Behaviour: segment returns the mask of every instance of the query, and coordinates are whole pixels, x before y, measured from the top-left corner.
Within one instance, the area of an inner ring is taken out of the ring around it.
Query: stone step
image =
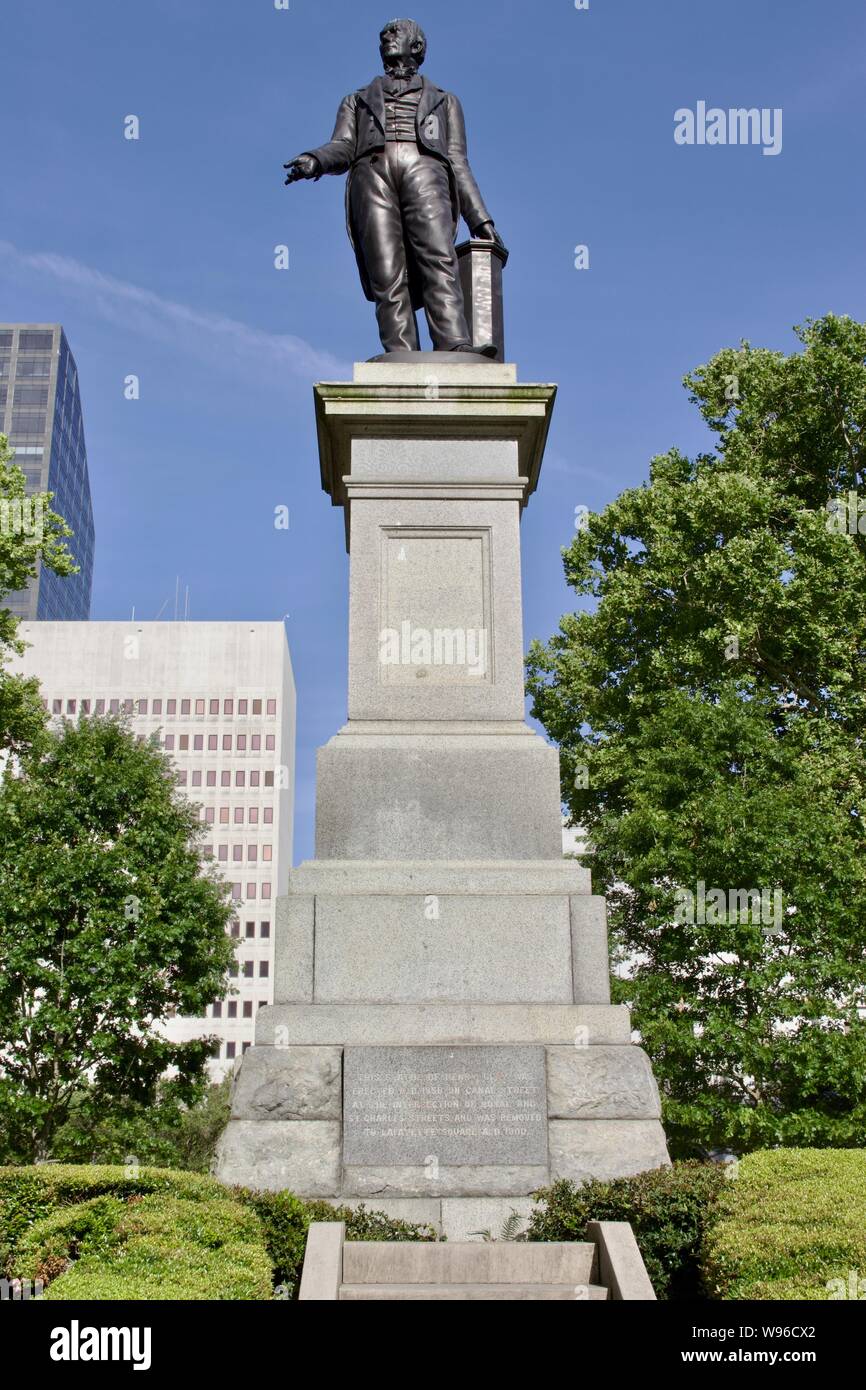
[[[511,1242],[350,1242],[343,1245],[343,1285],[460,1285],[520,1285],[575,1286],[591,1284],[597,1279],[597,1247],[593,1242],[545,1243]]]
[[[573,1301],[608,1300],[608,1289],[597,1285],[560,1285],[535,1283],[415,1284],[393,1284],[376,1284],[342,1285],[339,1292],[340,1301],[540,1301],[544,1300]]]

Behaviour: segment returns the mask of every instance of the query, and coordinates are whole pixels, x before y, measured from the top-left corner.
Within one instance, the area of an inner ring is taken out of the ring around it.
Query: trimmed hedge
[[[578,1187],[568,1180],[561,1180],[535,1194],[541,1205],[532,1212],[526,1236],[529,1241],[578,1241],[584,1239],[588,1220],[630,1222],[658,1299],[700,1298],[700,1251],[704,1233],[714,1219],[717,1201],[726,1185],[725,1170],[718,1165],[689,1161],[610,1181],[590,1181]]]
[[[335,1207],[324,1201],[305,1202],[288,1192],[273,1193],[226,1187],[213,1178],[177,1170],[131,1169],[109,1166],[48,1165],[32,1167],[0,1167],[0,1275],[50,1282],[45,1298],[118,1299],[271,1299],[296,1297],[310,1222],[345,1220],[348,1240],[437,1240],[433,1227],[416,1226],[364,1208]]]
[[[249,1208],[221,1197],[192,1200],[160,1194],[123,1199],[106,1195],[58,1211],[34,1223],[21,1240],[13,1260],[12,1276],[25,1280],[44,1280],[46,1300],[123,1300],[226,1301],[270,1299],[272,1295],[271,1265],[265,1249],[261,1224]]]
[[[61,1208],[77,1205],[101,1196],[113,1196],[123,1199],[160,1193],[192,1201],[230,1199],[230,1192],[213,1178],[176,1170],[144,1169],[135,1170],[112,1166],[47,1164],[38,1166],[0,1167],[0,1275],[4,1271],[19,1240],[33,1223]]]
[[[741,1159],[719,1203],[719,1220],[706,1235],[702,1259],[705,1287],[710,1297],[725,1300],[821,1300],[866,1296],[866,1150],[779,1149],[755,1152]]]

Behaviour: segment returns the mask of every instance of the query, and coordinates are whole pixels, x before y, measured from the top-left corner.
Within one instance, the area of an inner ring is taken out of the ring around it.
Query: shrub
[[[126,1168],[102,1166],[43,1165],[20,1167],[0,1167],[0,1274],[7,1270],[14,1250],[26,1231],[37,1221],[60,1209],[78,1205],[104,1195],[122,1199],[160,1193],[191,1201],[230,1199],[229,1191],[214,1179],[200,1175],[171,1170]]]
[[[705,1230],[714,1217],[717,1201],[725,1183],[725,1170],[717,1165],[689,1161],[608,1182],[593,1180],[579,1187],[564,1179],[535,1194],[541,1206],[533,1211],[527,1231],[528,1241],[572,1241],[585,1239],[586,1223],[591,1220],[630,1222],[656,1293],[661,1300],[700,1297],[699,1265],[701,1242]]]
[[[288,1192],[273,1193],[226,1187],[213,1178],[176,1170],[98,1166],[45,1165],[33,1167],[0,1167],[0,1274],[51,1282],[50,1298],[126,1299],[271,1298],[273,1281],[281,1297],[296,1297],[310,1222],[345,1221],[349,1240],[437,1240],[433,1227],[413,1225],[380,1212],[334,1206],[324,1201],[305,1201]],[[241,1209],[249,1223],[249,1240],[236,1234],[215,1244],[208,1235],[226,1222],[229,1235],[238,1216],[225,1208]],[[268,1269],[267,1289],[262,1293],[261,1270]],[[250,1245],[258,1249],[260,1260],[252,1257]],[[236,1280],[232,1276],[232,1261],[238,1264]]]
[[[21,1239],[13,1261],[13,1277],[47,1282],[46,1300],[263,1300],[272,1297],[271,1266],[265,1250],[262,1228],[253,1210],[224,1196],[192,1199],[157,1193],[120,1199],[109,1195],[61,1209],[35,1222]]]
[[[866,1150],[780,1149],[755,1152],[742,1159],[719,1204],[719,1220],[705,1236],[702,1263],[705,1286],[711,1297],[726,1300],[822,1300],[866,1295]]]
[[[276,1285],[285,1298],[297,1297],[309,1225],[314,1221],[345,1221],[347,1240],[382,1241],[434,1241],[439,1238],[431,1226],[410,1224],[377,1211],[367,1211],[363,1204],[356,1209],[334,1206],[324,1201],[304,1201],[289,1192],[256,1192],[235,1187],[231,1195],[253,1207],[264,1228],[267,1251],[273,1265]]]

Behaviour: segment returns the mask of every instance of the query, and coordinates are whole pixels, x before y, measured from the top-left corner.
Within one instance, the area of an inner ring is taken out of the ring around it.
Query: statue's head
[[[393,66],[420,68],[426,56],[427,43],[425,33],[413,19],[394,19],[384,26],[380,36],[380,53],[386,69]]]

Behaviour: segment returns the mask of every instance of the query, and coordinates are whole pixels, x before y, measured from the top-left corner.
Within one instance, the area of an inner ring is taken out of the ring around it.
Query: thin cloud
[[[0,241],[0,260],[19,273],[51,278],[108,322],[172,345],[206,360],[230,360],[240,367],[253,367],[259,377],[264,369],[284,377],[286,371],[304,380],[317,379],[347,379],[351,367],[331,353],[317,349],[300,337],[270,333],[220,314],[198,310],[96,270],[76,260],[50,252],[25,253],[8,242]]]

